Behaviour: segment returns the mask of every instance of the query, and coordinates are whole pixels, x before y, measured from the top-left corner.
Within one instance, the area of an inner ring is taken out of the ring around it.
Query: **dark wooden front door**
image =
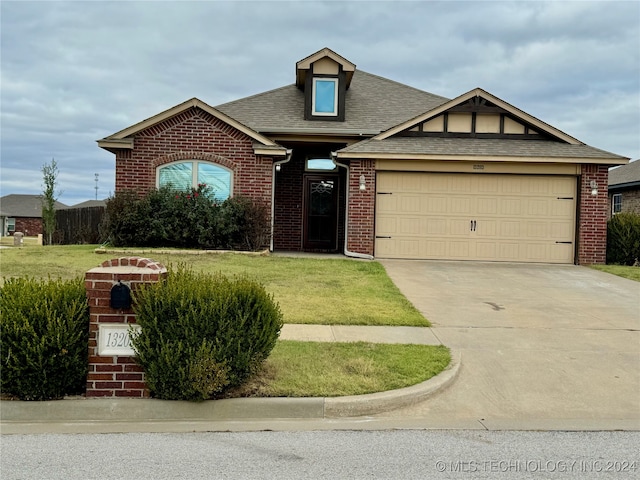
[[[314,175],[305,177],[304,188],[305,205],[304,210],[304,232],[303,244],[305,250],[328,251],[335,251],[337,247],[338,188],[338,176]]]

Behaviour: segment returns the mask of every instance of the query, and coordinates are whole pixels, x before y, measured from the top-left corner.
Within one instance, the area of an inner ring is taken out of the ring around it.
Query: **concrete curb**
[[[461,353],[452,351],[450,364],[444,371],[429,380],[413,386],[395,390],[364,395],[326,398],[242,398],[207,401],[200,403],[151,399],[108,399],[98,398],[94,399],[78,398],[55,401],[33,402],[0,400],[0,421],[6,426],[12,425],[15,432],[17,424],[111,422],[125,423],[138,422],[163,422],[174,421],[200,422],[269,419],[315,419],[355,417],[375,414],[399,408],[422,401],[449,386],[456,379],[461,363]]]
[[[332,397],[324,399],[324,418],[353,417],[377,414],[405,407],[422,401],[448,387],[457,377],[461,363],[461,352],[451,351],[451,361],[447,368],[439,374],[419,384],[400,389],[363,395],[354,396]]]

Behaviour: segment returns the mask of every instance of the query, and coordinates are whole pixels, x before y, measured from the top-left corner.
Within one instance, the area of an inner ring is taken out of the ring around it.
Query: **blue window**
[[[232,174],[230,170],[216,164],[206,162],[194,161],[185,161],[168,164],[158,168],[158,178],[157,183],[158,187],[169,186],[178,190],[187,190],[193,188],[197,188],[199,184],[204,184],[210,187],[213,197],[217,200],[223,201],[230,197],[232,192]]]
[[[337,116],[338,84],[338,79],[313,78],[313,85],[312,108],[312,115],[331,116]]]
[[[333,171],[337,169],[337,167],[331,159],[319,158],[309,158],[306,162],[306,171]]]

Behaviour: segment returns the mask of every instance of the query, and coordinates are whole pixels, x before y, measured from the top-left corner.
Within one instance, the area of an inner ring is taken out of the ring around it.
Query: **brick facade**
[[[135,257],[127,257],[105,261],[98,267],[89,270],[85,275],[85,286],[89,303],[90,316],[89,331],[89,370],[87,378],[86,397],[149,397],[149,392],[146,387],[143,370],[135,361],[134,356],[99,355],[98,334],[101,324],[136,324],[136,318],[132,309],[114,309],[110,307],[111,289],[120,280],[134,290],[141,284],[156,282],[166,275],[166,268],[150,259]]]
[[[15,228],[14,232],[10,232],[11,236],[15,232],[22,232],[26,236],[35,236],[43,233],[43,223],[41,218],[17,217],[15,219]]]
[[[615,190],[616,191],[610,191],[608,197],[608,218],[611,218],[612,212],[612,200],[613,194],[622,194],[622,201],[621,212],[640,214],[640,188],[636,187],[635,188]]]
[[[607,221],[608,201],[607,195],[608,171],[608,165],[599,165],[583,164],[581,170],[579,189],[578,224],[577,239],[577,264],[604,264],[606,260]],[[591,185],[593,179],[596,183],[598,192],[595,196],[591,194],[592,190]]]
[[[347,248],[350,252],[374,255],[375,220],[375,205],[376,185],[375,166],[373,160],[352,160],[350,164],[348,219],[348,243]],[[365,177],[366,190],[362,191],[359,187],[361,174]]]
[[[233,179],[233,195],[243,195],[271,205],[272,158],[254,155],[253,140],[247,135],[199,108],[193,107],[182,113],[139,132],[134,135],[134,150],[119,150],[116,154],[116,191],[133,190],[143,193],[156,187],[156,170],[158,166],[176,161],[193,159],[211,162],[224,166],[232,171]]]

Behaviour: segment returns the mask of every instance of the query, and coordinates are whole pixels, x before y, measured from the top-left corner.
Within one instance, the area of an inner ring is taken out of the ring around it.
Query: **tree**
[[[42,212],[43,228],[47,244],[52,244],[52,236],[55,230],[56,225],[55,212],[55,203],[60,192],[56,194],[55,190],[57,182],[58,170],[56,161],[53,159],[49,164],[44,164],[42,168],[43,180]]]

